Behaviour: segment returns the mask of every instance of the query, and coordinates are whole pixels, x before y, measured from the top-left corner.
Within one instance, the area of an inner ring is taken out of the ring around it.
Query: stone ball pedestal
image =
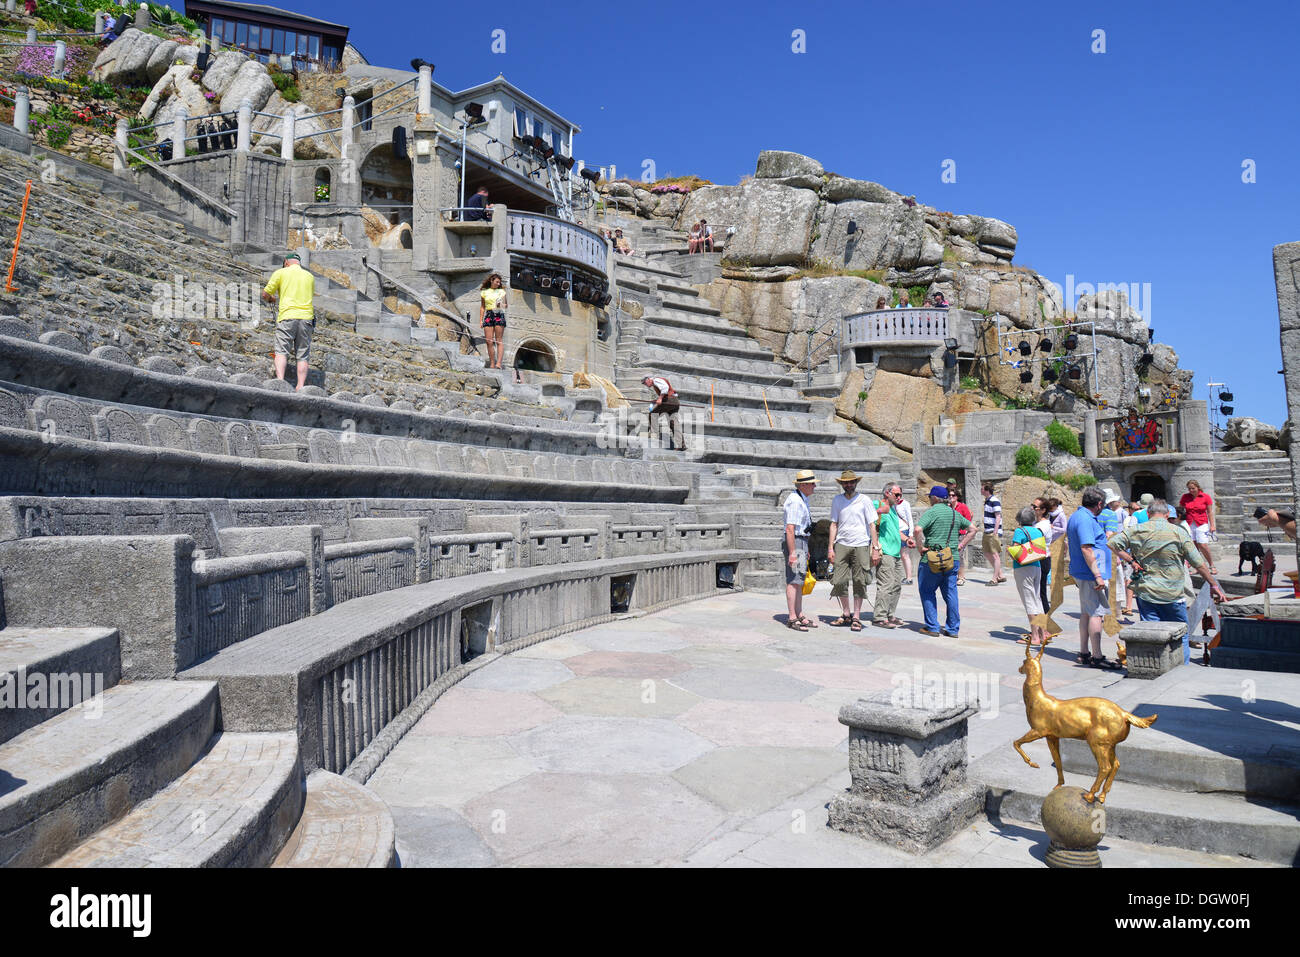
[[[1041,809],[1041,820],[1050,840],[1050,845],[1046,855],[1047,866],[1054,868],[1100,868],[1102,864],[1097,848],[1105,833],[1105,806],[1095,802],[1091,804],[1084,800],[1085,791],[1079,787],[1061,786],[1052,790],[1044,800]]]

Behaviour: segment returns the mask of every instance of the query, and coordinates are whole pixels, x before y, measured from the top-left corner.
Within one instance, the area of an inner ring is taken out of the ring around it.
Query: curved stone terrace
[[[367,782],[393,810],[401,866],[917,866],[1042,867],[1047,840],[1038,824],[979,816],[947,843],[919,857],[828,828],[826,804],[849,785],[847,730],[836,718],[841,705],[935,672],[978,676],[985,710],[968,723],[972,765],[1009,756],[1044,794],[1055,781],[1044,742],[1026,746],[1042,768],[1025,768],[1009,746],[1026,728],[1019,674],[1024,618],[1012,585],[990,588],[977,570],[961,591],[962,637],[929,639],[910,629],[874,629],[865,608],[863,632],[828,626],[839,610],[823,582],[804,603],[822,624],[806,634],[787,630],[782,596],[745,593],[709,598],[649,616],[618,620],[549,640],[488,663],[451,689],[419,720]],[[1166,713],[1169,698],[1189,697],[1185,685],[1139,681],[1075,665],[1077,599],[1071,590],[1058,618],[1066,630],[1044,657],[1045,687],[1059,697],[1094,694],[1118,697],[1122,688],[1143,685]],[[1239,854],[1207,853],[1107,835],[1101,847],[1104,866],[1234,867],[1261,864]],[[1194,665],[1168,674],[1201,689],[1208,682],[1239,688],[1242,672],[1217,672]],[[1268,721],[1276,734],[1300,737],[1295,715],[1229,716],[1230,720]],[[1109,807],[1150,800],[1150,790],[1119,779]],[[1160,792],[1171,813],[1191,813],[1201,795]],[[1281,688],[1260,691],[1260,699],[1293,700],[1299,681],[1271,674]],[[915,586],[905,588],[898,614],[910,621],[921,620]],[[1067,783],[1085,783],[1066,750]],[[1168,714],[1165,737],[1177,744],[1178,718]]]

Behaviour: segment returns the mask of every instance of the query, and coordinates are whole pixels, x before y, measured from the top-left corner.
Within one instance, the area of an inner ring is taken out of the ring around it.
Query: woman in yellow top
[[[502,368],[504,330],[506,326],[505,310],[508,306],[507,293],[500,274],[493,273],[481,285],[481,294],[480,320],[486,339],[489,356],[488,368],[498,369]]]

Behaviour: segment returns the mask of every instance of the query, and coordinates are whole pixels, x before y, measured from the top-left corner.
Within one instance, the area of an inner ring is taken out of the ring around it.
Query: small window
[[[226,43],[233,43],[235,39],[236,23],[230,20],[226,20],[223,24],[223,38]]]
[[[320,56],[320,40],[319,36],[313,35],[309,37],[308,56],[314,60],[318,60]]]
[[[515,114],[515,136],[521,138],[528,136],[527,113],[522,109],[516,107]]]
[[[285,35],[283,30],[277,29],[273,31],[273,37],[272,52],[279,54],[284,54],[284,49]]]
[[[546,140],[547,138],[545,125],[539,118],[533,118],[533,136]]]
[[[256,52],[261,50],[261,40],[260,27],[257,25],[249,25],[248,30],[248,46],[250,50]]]
[[[223,35],[223,19],[214,17],[210,23],[210,36],[214,39],[220,39]]]
[[[305,57],[308,53],[309,36],[303,34],[298,34],[296,48],[298,54]]]
[[[235,41],[238,46],[246,46],[248,42],[248,25],[244,23],[237,24]]]

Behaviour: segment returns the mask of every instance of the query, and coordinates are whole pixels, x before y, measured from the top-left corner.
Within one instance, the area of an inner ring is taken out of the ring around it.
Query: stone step
[[[369,789],[346,778],[323,770],[317,770],[307,777],[305,805],[297,825],[271,866],[279,868],[380,868],[396,866],[395,822],[386,803]]]
[[[703,316],[664,311],[657,309],[648,309],[642,321],[646,324],[646,334],[650,335],[653,329],[658,328],[661,335],[672,336],[672,329],[681,329],[694,332],[725,336],[746,341],[753,341],[744,330],[723,320],[709,321]]]
[[[140,681],[110,688],[97,698],[103,709],[96,720],[86,720],[93,711],[78,709],[65,712],[0,744],[0,764],[13,783],[0,798],[0,866],[38,867],[54,860],[169,784],[198,758],[215,731],[218,687],[214,682]]]
[[[783,572],[771,570],[749,571],[745,577],[745,586],[746,590],[758,593],[774,594],[783,591],[785,583]]]
[[[703,356],[720,355],[762,362],[775,362],[772,353],[752,339],[708,332],[693,332],[677,328],[650,327],[640,340],[646,345],[670,347],[694,357],[696,361],[704,361]]]
[[[0,681],[5,682],[13,697],[0,707],[0,744],[82,702],[90,702],[88,713],[93,712],[95,696],[116,685],[120,678],[119,632],[110,628],[34,628],[12,627],[0,631]]]
[[[1300,852],[1300,807],[1227,794],[1188,793],[1130,782],[1114,785],[1105,803],[1106,833],[1110,837],[1201,852],[1237,856],[1291,866]],[[1057,782],[1045,741],[1028,744],[1026,750],[1040,765],[1039,769],[1029,768],[1009,746],[999,748],[970,765],[970,778],[987,785],[986,811],[995,820],[1024,822],[1041,826],[1041,804]],[[1095,771],[1086,775],[1065,771],[1065,784],[1088,789],[1094,780]],[[1121,771],[1125,745],[1120,745]]]
[[[1118,750],[1121,760],[1115,781],[1136,783],[1180,792],[1235,794],[1284,801],[1300,796],[1300,748],[1280,742],[1276,733],[1258,735],[1242,734],[1243,721],[1258,721],[1241,711],[1255,713],[1252,705],[1241,705],[1241,710],[1226,712],[1207,707],[1154,708],[1160,712],[1159,722],[1139,735],[1134,731]],[[1059,746],[1067,772],[1095,776],[1097,765],[1086,742],[1076,739],[1062,739]]]
[[[123,817],[52,863],[52,867],[260,867],[269,864],[295,825],[304,804],[301,786],[303,773],[295,734],[227,733],[215,735],[207,752],[176,780]]]

